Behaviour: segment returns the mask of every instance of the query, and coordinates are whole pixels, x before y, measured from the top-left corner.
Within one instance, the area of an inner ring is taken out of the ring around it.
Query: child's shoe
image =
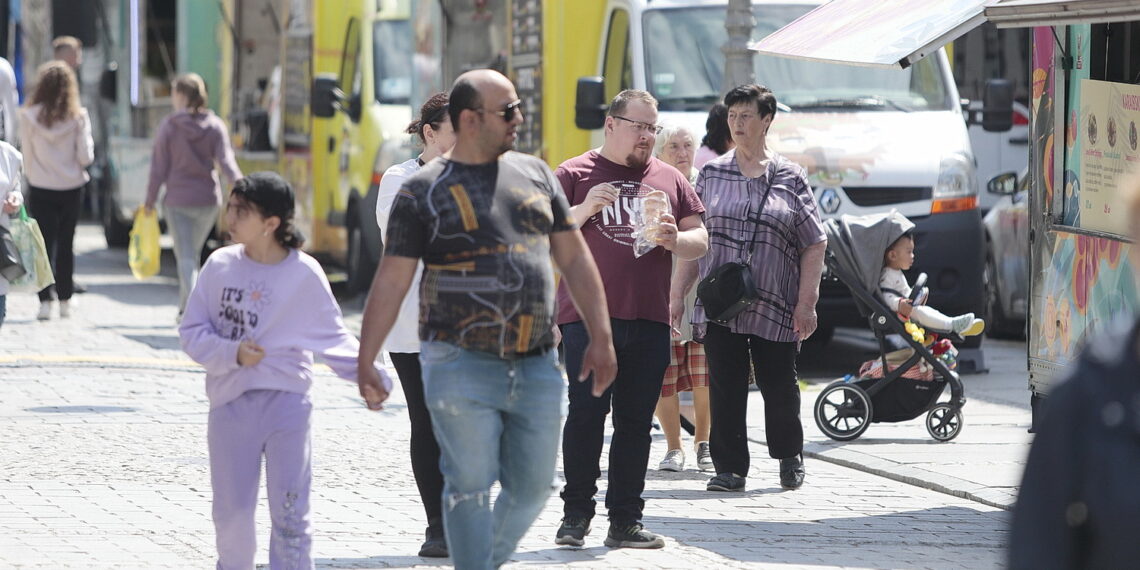
[[[974,336],[982,333],[985,328],[985,324],[984,320],[975,317],[973,313],[968,313],[954,318],[952,322],[952,327],[953,331],[963,337],[970,336]]]
[[[41,321],[45,321],[50,319],[51,317],[52,301],[41,301],[41,302],[36,318]]]

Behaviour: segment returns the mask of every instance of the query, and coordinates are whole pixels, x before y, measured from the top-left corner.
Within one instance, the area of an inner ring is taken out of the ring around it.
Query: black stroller
[[[921,342],[914,339],[896,313],[887,307],[878,294],[884,250],[915,225],[893,209],[890,213],[856,217],[844,215],[840,220],[826,220],[825,227],[828,239],[826,266],[830,274],[844,283],[850,290],[860,314],[867,318],[880,348],[881,367],[879,377],[851,377],[831,383],[824,389],[815,402],[814,415],[817,426],[829,438],[840,441],[854,440],[863,434],[871,423],[908,421],[926,413],[926,428],[934,439],[941,442],[952,440],[960,433],[963,423],[961,409],[965,402],[963,386],[958,375]],[[912,287],[911,301],[915,300],[924,289],[926,274],[920,274]],[[899,351],[888,343],[888,335],[898,335],[908,346]],[[951,388],[950,402],[938,403],[947,383]],[[956,338],[950,331],[931,331],[941,335]],[[920,368],[927,373],[925,378],[913,372]],[[895,356],[895,362],[888,362],[888,356]]]

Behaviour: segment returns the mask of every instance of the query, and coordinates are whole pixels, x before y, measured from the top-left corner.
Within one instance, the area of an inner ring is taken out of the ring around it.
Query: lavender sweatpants
[[[312,405],[308,395],[274,390],[251,390],[223,406],[210,410],[208,424],[208,441],[213,499],[213,519],[215,526],[219,570],[253,569],[256,547],[255,511],[258,500],[262,453],[265,457],[267,486],[272,530],[270,542],[270,569],[312,569],[310,504],[311,470],[310,421]]]

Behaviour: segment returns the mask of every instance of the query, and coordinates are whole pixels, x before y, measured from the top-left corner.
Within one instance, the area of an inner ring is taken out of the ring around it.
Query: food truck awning
[[[984,13],[987,19],[1002,28],[1063,25],[1083,23],[1103,23],[1121,21],[1140,20],[1140,3],[1135,0],[1008,0],[986,6]]]
[[[905,68],[957,38],[985,21],[984,8],[997,0],[831,0],[748,47],[758,52],[785,57],[877,67]]]

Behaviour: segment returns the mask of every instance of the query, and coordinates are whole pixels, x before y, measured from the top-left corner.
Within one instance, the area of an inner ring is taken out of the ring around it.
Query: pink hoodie
[[[166,185],[164,204],[168,206],[183,207],[213,206],[222,204],[222,193],[218,177],[214,168],[215,161],[231,183],[242,177],[229,142],[228,131],[223,121],[212,112],[194,113],[180,111],[167,116],[162,122],[155,137],[145,205],[153,207],[157,200],[160,187]]]
[[[85,168],[94,161],[94,148],[90,123],[86,109],[81,108],[80,116],[56,122],[49,127],[39,122],[40,104],[20,109],[19,129],[26,176],[30,185],[39,188],[55,190],[71,190],[84,186],[89,179]]]

